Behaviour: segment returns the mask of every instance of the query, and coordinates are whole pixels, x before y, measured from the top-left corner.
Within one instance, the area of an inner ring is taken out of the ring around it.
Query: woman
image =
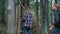
[[[54,12],[54,23],[50,26],[49,30],[52,30],[52,34],[59,34],[60,30],[60,13],[59,6],[56,4],[55,3],[52,7],[52,9]]]
[[[32,26],[32,15],[29,8],[26,6],[25,7],[23,16],[22,20],[23,18],[23,29],[24,33],[23,31],[24,34],[29,34],[29,31]]]

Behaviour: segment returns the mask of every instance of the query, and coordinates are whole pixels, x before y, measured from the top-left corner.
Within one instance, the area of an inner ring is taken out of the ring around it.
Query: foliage
[[[6,22],[5,24],[4,17],[4,7],[3,3],[4,5],[3,0],[0,0],[0,34],[6,34],[4,33],[6,29],[5,28]]]

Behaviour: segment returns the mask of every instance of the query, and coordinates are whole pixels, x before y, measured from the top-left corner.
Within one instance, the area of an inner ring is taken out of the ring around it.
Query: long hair
[[[60,6],[57,4],[53,4],[52,7],[56,6],[58,10],[59,8],[60,10]],[[54,10],[53,9],[53,11],[54,11]]]
[[[25,6],[25,10],[30,11],[30,9],[26,4]]]

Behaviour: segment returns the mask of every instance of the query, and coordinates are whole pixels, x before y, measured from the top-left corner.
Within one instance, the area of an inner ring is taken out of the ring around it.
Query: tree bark
[[[42,34],[49,34],[48,33],[48,0],[40,0],[41,3],[40,4],[41,6],[40,7],[41,13],[40,11],[41,16],[41,20],[42,28]],[[45,33],[43,33],[43,32],[44,32]]]
[[[15,15],[16,19],[15,23],[16,33],[14,34],[21,34],[21,28],[20,30],[21,26],[21,23],[20,14],[21,16],[20,11],[21,10],[20,7],[21,9],[20,4],[21,1],[19,0],[18,3],[18,5],[16,7],[16,14]]]
[[[60,7],[60,0],[57,0],[57,5],[58,3]]]
[[[15,22],[14,18],[15,20],[14,9],[14,0],[8,0],[8,6],[7,9],[8,15],[7,19],[8,17],[7,28],[7,34],[15,34],[14,31],[15,33],[14,22],[15,24],[14,20]]]

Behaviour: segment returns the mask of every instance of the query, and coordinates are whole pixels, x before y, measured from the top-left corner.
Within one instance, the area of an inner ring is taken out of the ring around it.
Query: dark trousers
[[[24,27],[23,30],[23,34],[29,34],[29,31],[30,29],[26,27]]]

